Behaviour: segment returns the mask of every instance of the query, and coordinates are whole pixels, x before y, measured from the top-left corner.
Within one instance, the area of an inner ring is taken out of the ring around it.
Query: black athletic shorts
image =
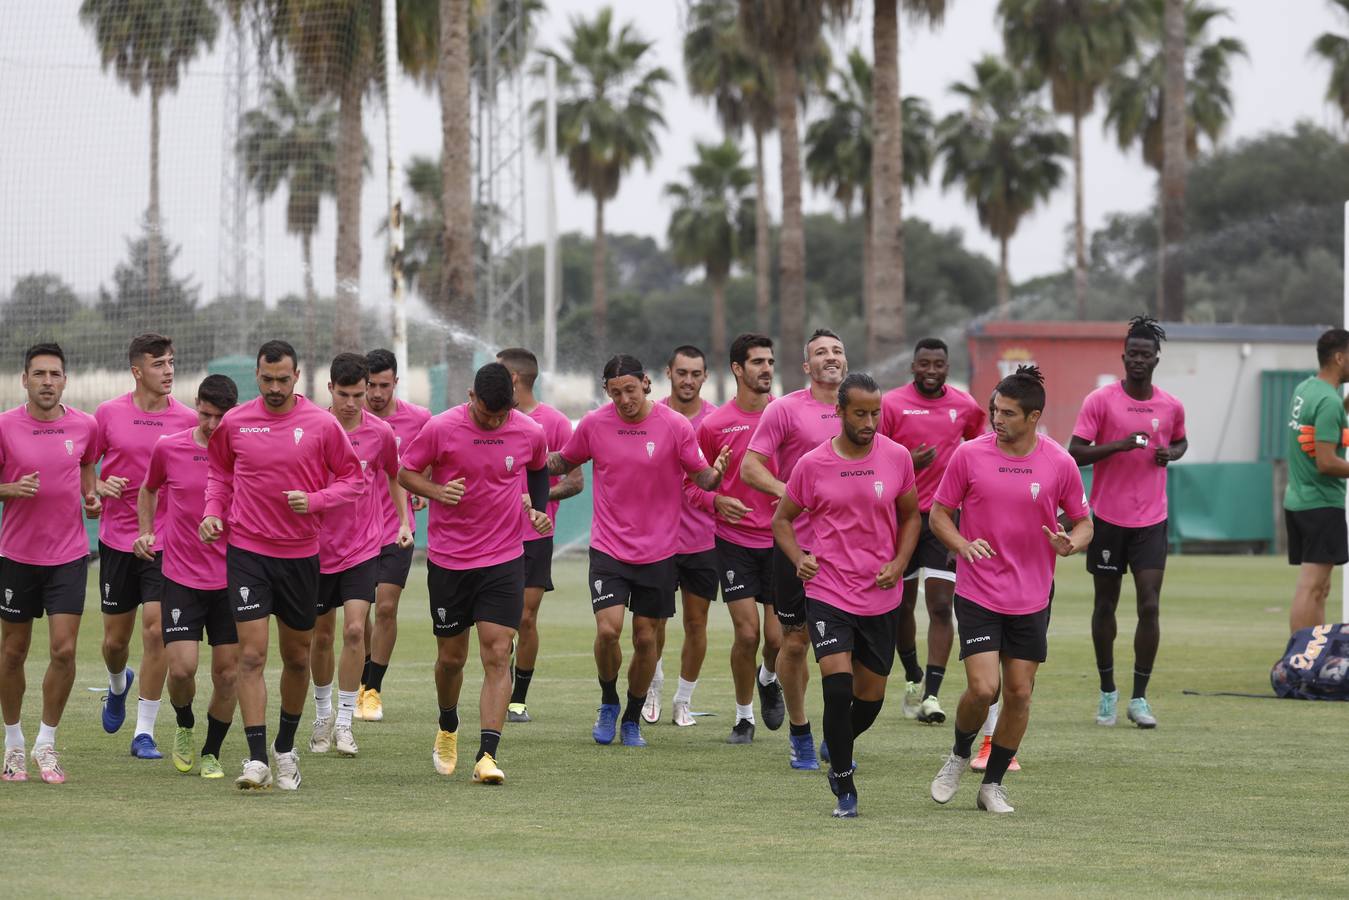
[[[1289,561],[1291,565],[1314,563],[1342,565],[1349,561],[1349,531],[1346,527],[1346,517],[1344,508],[1331,507],[1294,511],[1285,510]]]
[[[29,622],[44,615],[59,614],[82,615],[84,609],[88,560],[83,557],[68,563],[52,566],[24,564],[8,559],[0,559],[0,619],[17,623]]]
[[[208,590],[188,587],[166,578],[162,602],[161,630],[164,644],[180,641],[200,642],[204,629],[210,646],[238,644],[237,631],[228,589]]]
[[[904,581],[918,577],[920,567],[927,569],[927,577],[942,577],[938,573],[950,573],[949,580],[954,581],[955,563],[954,556],[930,529],[929,513],[921,513],[921,527],[917,543],[904,573]]]
[[[674,557],[678,587],[684,592],[711,601],[716,599],[719,580],[718,573],[718,558],[715,550],[706,550],[695,553],[678,554]]]
[[[98,541],[101,609],[104,614],[122,614],[134,612],[143,602],[161,600],[164,590],[164,579],[161,566],[162,553],[156,552],[154,562],[141,559],[131,552],[120,551]]]
[[[592,613],[614,606],[624,606],[634,614],[650,618],[670,618],[674,617],[676,583],[678,577],[674,557],[646,564],[629,564],[618,560],[592,547],[589,552],[589,579],[592,598]]]
[[[227,577],[235,622],[242,622],[262,619],[274,614],[283,623],[294,630],[305,631],[313,629],[316,620],[319,583],[319,564],[317,555],[300,558],[279,558],[269,557],[229,545],[226,554]]]
[[[879,615],[859,615],[809,597],[806,602],[808,621],[808,632],[813,645],[817,662],[827,656],[844,652],[851,653],[854,662],[881,676],[889,676],[895,655],[899,615],[898,608]]]
[[[525,588],[542,588],[546,593],[554,590],[551,574],[554,540],[552,535],[524,542]]]
[[[395,542],[382,547],[376,561],[376,584],[393,584],[401,589],[405,588],[413,560],[415,547],[400,548]]]
[[[772,552],[773,589],[775,604],[775,612],[779,621],[784,628],[789,628],[803,626],[806,621],[806,600],[804,583],[796,575],[796,568],[782,551],[775,546]]]
[[[1093,515],[1094,534],[1086,555],[1087,572],[1094,575],[1123,576],[1126,571],[1165,570],[1168,550],[1168,520],[1149,526],[1137,528],[1115,525]]]
[[[433,631],[437,638],[450,638],[459,635],[478,622],[487,622],[518,630],[523,611],[524,571],[523,556],[512,560],[484,568],[457,570],[443,568],[428,559],[428,589]]]
[[[957,594],[954,599],[954,611],[958,626],[961,659],[977,653],[998,652],[1003,656],[1043,663],[1047,657],[1047,632],[1052,604],[1037,612],[1023,615],[1012,615],[995,612]]]
[[[342,608],[345,602],[351,600],[362,600],[371,604],[375,602],[379,557],[377,556],[342,571],[331,573],[320,573],[316,609],[316,614],[321,615]]]
[[[751,597],[760,603],[773,604],[773,548],[747,548],[718,537],[716,541],[716,551],[723,601],[730,602]]]

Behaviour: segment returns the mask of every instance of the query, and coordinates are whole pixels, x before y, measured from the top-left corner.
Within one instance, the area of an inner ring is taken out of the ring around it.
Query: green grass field
[[[359,759],[301,755],[302,789],[242,796],[231,784],[246,748],[237,718],[222,754],[230,779],[209,782],[127,756],[133,715],[116,737],[100,730],[98,696],[85,688],[102,683],[99,618],[87,615],[81,638],[79,676],[58,737],[69,782],[56,788],[39,782],[0,785],[4,896],[481,895],[920,895],[1161,894],[1328,895],[1346,892],[1342,790],[1349,722],[1339,704],[1184,696],[1182,690],[1268,692],[1267,670],[1284,646],[1292,571],[1275,558],[1174,557],[1163,597],[1163,645],[1150,694],[1161,724],[1155,732],[1095,726],[1096,683],[1089,636],[1090,588],[1078,559],[1064,566],[1028,735],[1019,755],[1025,769],[1006,782],[1017,813],[997,820],[974,809],[975,775],[947,808],[932,803],[927,787],[952,739],[949,726],[931,728],[901,719],[897,693],[857,747],[862,818],[836,822],[824,773],[794,772],[787,767],[786,732],[761,730],[750,748],[725,745],[732,707],[727,616],[714,607],[709,656],[693,706],[713,713],[696,727],[647,726],[647,750],[595,746],[589,735],[597,700],[582,560],[560,562],[542,616],[543,650],[529,701],[534,723],[507,728],[500,751],[507,785],[492,789],[470,783],[479,678],[469,667],[461,709],[461,766],[450,780],[435,775],[428,759],[437,721],[423,570],[418,566],[404,604],[400,642],[385,684],[386,721],[357,724]],[[30,743],[36,735],[46,630],[37,626],[23,726]],[[667,650],[667,708],[681,639],[675,622]],[[957,663],[942,692],[949,712],[964,683]],[[174,716],[166,701],[157,728],[162,749],[171,741]],[[1132,656],[1127,638],[1117,648],[1117,667],[1130,672]],[[813,677],[809,700],[819,736],[819,681]],[[204,735],[204,694],[197,700],[198,731]],[[275,726],[275,673],[267,718]],[[1120,630],[1132,634],[1131,611]]]

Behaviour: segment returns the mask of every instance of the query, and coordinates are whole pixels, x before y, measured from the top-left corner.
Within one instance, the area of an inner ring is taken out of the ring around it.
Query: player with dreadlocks
[[[1114,726],[1118,696],[1114,676],[1114,643],[1117,631],[1116,610],[1126,569],[1133,573],[1138,621],[1135,633],[1133,685],[1126,716],[1140,728],[1151,729],[1158,723],[1145,696],[1159,644],[1159,604],[1168,547],[1166,467],[1183,456],[1188,446],[1181,401],[1151,383],[1166,331],[1151,317],[1137,316],[1130,320],[1124,344],[1124,379],[1098,388],[1084,400],[1068,449],[1079,466],[1093,466],[1091,498],[1095,530],[1087,555],[1087,568],[1094,578],[1095,600],[1091,626],[1100,684],[1096,724]]]

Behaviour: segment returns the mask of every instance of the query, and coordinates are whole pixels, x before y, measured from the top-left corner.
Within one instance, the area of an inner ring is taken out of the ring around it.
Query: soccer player
[[[355,717],[367,721],[381,721],[383,717],[382,682],[389,665],[397,636],[397,609],[411,568],[414,546],[399,544],[400,515],[391,498],[391,491],[380,478],[374,484],[383,528],[376,575],[377,586],[373,623],[366,629],[367,655]],[[430,410],[395,396],[399,381],[396,356],[387,349],[375,349],[366,355],[369,374],[365,403],[366,409],[392,427],[398,450],[410,444],[431,417]],[[426,500],[411,495],[407,524],[415,532],[415,512],[426,507]]]
[[[623,746],[646,747],[640,728],[640,714],[655,669],[660,621],[673,617],[676,574],[671,526],[678,521],[684,503],[683,480],[686,474],[704,491],[718,488],[730,457],[726,447],[709,467],[687,419],[669,407],[649,400],[650,381],[636,357],[620,354],[605,362],[602,385],[612,402],[585,415],[563,450],[549,454],[549,474],[562,475],[593,459],[594,511],[591,532],[589,579],[597,630],[594,650],[602,698],[591,737],[599,744],[611,744],[619,730]],[[623,656],[620,644],[625,608],[632,609],[633,654],[628,670],[627,701],[619,728],[620,702],[616,687]]]
[[[526,521],[524,533],[524,605],[516,640],[512,691],[507,710],[507,722],[524,723],[531,721],[527,705],[528,692],[534,675],[539,647],[537,619],[544,593],[554,590],[551,573],[554,538],[552,533],[540,534]],[[529,350],[522,348],[505,348],[496,357],[511,373],[518,411],[534,420],[544,431],[548,450],[560,450],[573,431],[570,420],[557,409],[536,399],[534,388],[539,372],[537,357]],[[545,513],[554,524],[561,501],[579,494],[584,488],[584,471],[576,468],[564,478],[550,478],[549,497]]]
[[[193,745],[194,714],[192,706],[195,695],[200,643],[204,631],[211,649],[212,694],[207,709],[207,736],[200,752],[199,776],[212,780],[225,777],[218,757],[234,715],[237,697],[238,637],[228,593],[224,544],[203,544],[197,530],[203,515],[208,474],[207,446],[225,413],[238,403],[237,385],[225,375],[213,374],[202,380],[196,395],[196,427],[160,438],[153,447],[137,503],[140,532],[133,549],[141,560],[153,560],[156,546],[161,544],[164,579],[162,628],[168,667],[168,691],[177,724],[171,758],[176,769],[186,775],[196,763]]]
[[[771,521],[777,542],[805,584],[807,620],[812,623],[811,638],[822,678],[825,741],[831,749],[829,784],[838,801],[832,816],[851,819],[859,814],[852,759],[855,740],[873,724],[883,705],[887,679],[894,660],[902,577],[918,539],[920,518],[913,463],[909,450],[876,432],[883,412],[880,386],[866,373],[851,373],[838,389],[840,434],[803,455],[792,470],[786,493]],[[792,522],[809,509],[812,516],[812,552],[800,548]]]
[[[126,718],[126,701],[136,674],[127,666],[129,641],[135,628],[137,607],[141,608],[142,659],[136,723],[130,747],[132,756],[143,759],[162,759],[153,735],[167,669],[160,618],[161,602],[164,587],[158,546],[151,559],[140,559],[132,550],[140,531],[137,513],[138,492],[154,446],[160,437],[197,426],[198,414],[172,396],[175,362],[171,339],[148,332],[132,339],[129,350],[130,370],[136,386],[131,392],[100,404],[96,410],[102,461],[98,490],[104,505],[99,532],[99,566],[104,632],[102,651],[110,682],[100,718],[105,732],[117,733]]]
[[[545,512],[548,491],[546,438],[541,427],[516,409],[510,370],[494,361],[478,369],[467,402],[432,418],[403,453],[399,479],[406,489],[433,501],[428,522],[428,590],[432,624],[437,644],[435,678],[439,708],[439,727],[431,758],[438,774],[450,776],[458,763],[458,704],[469,647],[468,628],[476,626],[484,677],[480,698],[480,743],[472,776],[475,783],[500,784],[506,779],[496,759],[511,688],[510,653],[523,610],[524,552],[521,521],[528,517],[540,534],[552,529]],[[527,488],[531,507],[526,514],[521,497]]]
[[[685,498],[677,526],[675,565],[683,612],[684,636],[678,685],[673,702],[672,722],[681,728],[697,724],[690,712],[691,699],[707,650],[706,628],[711,601],[716,598],[718,582],[713,511],[706,508],[711,502],[711,495],[700,491],[686,479],[685,485],[705,496],[695,499]],[[700,396],[708,375],[705,354],[693,345],[682,345],[674,350],[665,370],[671,387],[670,394],[658,402],[685,416],[696,432],[700,425],[717,407]],[[642,712],[643,720],[653,724],[659,721],[664,678],[662,662],[666,621],[661,619],[658,627],[656,667]]]
[[[1117,633],[1116,612],[1125,570],[1133,572],[1138,620],[1134,637],[1135,666],[1127,717],[1141,729],[1154,729],[1158,723],[1145,695],[1160,642],[1159,605],[1168,548],[1166,467],[1187,451],[1184,408],[1178,399],[1152,384],[1165,331],[1150,317],[1138,316],[1130,320],[1123,353],[1125,379],[1098,388],[1085,398],[1068,449],[1077,465],[1094,469],[1090,501],[1095,532],[1086,557],[1087,569],[1094,577],[1095,598],[1091,626],[1100,686],[1096,724],[1110,727],[1116,723],[1118,694],[1114,677],[1114,641]]]
[[[818,328],[805,345],[803,368],[810,380],[810,387],[787,394],[769,404],[752,436],[739,471],[742,481],[780,501],[786,494],[786,481],[801,456],[838,434],[837,390],[847,373],[847,361],[843,343],[833,331]],[[777,674],[784,693],[789,723],[790,766],[795,769],[815,770],[820,768],[806,711],[805,694],[809,674],[806,654],[811,642],[806,630],[805,590],[795,566],[779,546],[774,549],[773,576],[775,612],[783,631],[782,648],[777,657]],[[793,521],[799,544],[806,549],[812,549],[808,512]]]
[[[314,686],[315,714],[309,748],[312,753],[324,753],[334,748],[340,756],[355,757],[359,751],[352,729],[362,671],[368,613],[375,600],[383,527],[379,506],[380,491],[390,494],[399,522],[395,545],[401,550],[413,547],[406,493],[397,482],[399,464],[394,430],[384,421],[364,410],[368,373],[365,357],[349,352],[335,356],[330,368],[331,411],[340,423],[358,457],[365,488],[352,504],[330,506],[320,517],[319,557],[320,569],[317,615],[311,646],[311,667]],[[332,700],[336,609],[343,611],[342,647],[338,667],[338,705],[334,716]]]
[[[938,698],[954,637],[952,610],[955,565],[950,553],[931,531],[929,519],[934,493],[955,448],[982,433],[986,424],[986,413],[968,393],[948,385],[949,357],[946,342],[934,337],[918,340],[910,367],[912,382],[886,393],[882,405],[882,433],[911,452],[916,475],[922,527],[917,545],[904,576],[904,601],[899,610],[898,654],[905,671],[904,716],[928,724],[941,724],[946,717]],[[918,666],[916,643],[916,602],[921,574],[929,619],[926,672]]]
[[[265,725],[267,698],[264,671],[268,653],[270,616],[276,615],[279,654],[281,658],[279,727],[272,748],[278,789],[297,790],[301,780],[294,743],[309,681],[310,644],[316,616],[319,581],[319,512],[354,501],[365,486],[358,458],[339,422],[327,411],[295,392],[299,374],[297,354],[288,342],[275,340],[264,343],[257,353],[256,376],[260,397],[228,410],[209,442],[207,499],[198,533],[207,544],[221,540],[227,520],[226,557],[227,578],[240,647],[238,701],[250,754],[235,785],[244,790],[269,788],[273,783]]]
[[[1334,567],[1349,561],[1349,539],[1346,535],[1345,502],[1349,463],[1345,459],[1345,445],[1349,443],[1349,427],[1339,386],[1349,381],[1349,331],[1337,328],[1324,332],[1317,341],[1318,373],[1299,384],[1293,395],[1289,417],[1288,482],[1284,498],[1284,506],[1290,564],[1299,567],[1289,618],[1291,633],[1327,622],[1325,607]]]
[[[772,526],[773,502],[770,496],[749,486],[741,477],[741,468],[750,440],[772,398],[774,361],[772,340],[761,334],[745,333],[735,338],[730,347],[730,367],[736,382],[736,396],[704,419],[698,428],[698,443],[705,456],[716,454],[723,445],[731,448],[727,472],[717,492],[708,493],[686,483],[686,496],[692,494],[707,512],[716,512],[715,544],[721,592],[734,629],[730,660],[737,709],[728,744],[751,744],[757,726],[752,703],[757,682],[764,722],[771,731],[781,727],[786,709],[776,673],[776,661],[782,642],[782,630],[774,611],[772,574],[773,546]],[[757,664],[760,636],[759,604],[763,604],[763,664]]]
[[[27,781],[26,744],[21,725],[21,709],[26,687],[24,668],[31,642],[33,619],[48,615],[49,660],[42,686],[42,716],[32,755],[44,783],[62,784],[66,777],[56,749],[56,731],[75,679],[77,637],[85,599],[88,541],[80,516],[81,507],[88,518],[100,515],[94,465],[98,457],[97,424],[92,416],[60,403],[66,383],[65,356],[56,343],[38,343],[25,353],[22,381],[28,402],[0,415],[0,498],[4,512],[0,527],[0,707],[5,723],[5,752],[0,781]]]
[[[930,787],[933,800],[945,804],[954,797],[963,771],[969,767],[972,744],[992,702],[1001,694],[1001,711],[992,739],[992,748],[975,805],[992,813],[1013,813],[1002,780],[1026,730],[1036,670],[1047,657],[1047,633],[1056,557],[1080,552],[1091,543],[1092,527],[1079,469],[1065,449],[1035,430],[1046,403],[1043,379],[1035,366],[1022,366],[998,383],[992,400],[994,432],[962,444],[954,454],[935,495],[930,517],[931,530],[958,557],[954,605],[968,684],[955,713],[955,743]],[[1066,515],[1072,531],[1065,531],[1058,519],[1060,510]],[[958,527],[954,519],[956,509],[961,513]]]

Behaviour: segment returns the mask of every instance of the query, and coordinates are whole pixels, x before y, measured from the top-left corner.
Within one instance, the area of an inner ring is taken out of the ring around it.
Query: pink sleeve
[[[547,438],[542,428],[537,428],[531,434],[532,453],[530,462],[526,468],[535,471],[546,468],[548,459]]]
[[[1089,395],[1084,403],[1072,432],[1073,437],[1079,437],[1090,442],[1095,442],[1100,432],[1100,409],[1099,394],[1095,392]]]
[[[142,486],[151,491],[158,491],[166,480],[167,476],[165,465],[164,439],[160,438],[152,449],[146,475]]]
[[[892,402],[889,393],[882,396],[880,420],[878,428],[879,433],[884,435],[898,442],[893,432],[892,427],[897,418],[891,410]]]
[[[811,467],[808,461],[803,458],[794,468],[786,487],[787,496],[794,502],[803,509],[810,509],[813,504],[813,492],[811,488],[812,480],[807,478],[806,471]]]
[[[396,440],[391,430],[383,434],[383,444],[378,462],[381,469],[390,477],[396,477],[399,469],[399,461]]]
[[[953,510],[961,505],[968,489],[968,479],[966,458],[967,454],[961,451],[968,445],[963,445],[955,451],[934,495],[934,502]]]
[[[675,438],[678,443],[678,449],[681,466],[688,475],[695,475],[709,467],[710,463],[705,457],[699,446],[693,427],[687,420],[680,416],[675,422]]]
[[[913,465],[912,456],[908,449],[900,445],[896,445],[897,464],[901,467],[902,487],[900,491],[901,497],[916,487],[916,473]]]
[[[779,411],[779,405],[784,401],[780,400],[768,405],[761,418],[759,424],[749,442],[748,449],[770,459],[774,458],[777,448],[782,444],[784,417]]]
[[[1176,414],[1176,423],[1170,441],[1174,442],[1186,439],[1185,418],[1184,406],[1179,400],[1175,400]]]
[[[206,493],[206,501],[203,513],[204,517],[215,517],[223,520],[232,501],[235,455],[230,444],[230,431],[225,428],[222,420],[222,427],[217,427],[208,444],[208,479]]]
[[[580,423],[568,439],[560,454],[569,464],[579,465],[591,459],[592,455],[589,445],[589,433],[593,428],[591,415],[587,415],[581,419]]]
[[[417,435],[408,446],[402,450],[401,459],[402,468],[415,472],[421,472],[433,463],[435,458],[435,452],[436,434],[439,430],[438,426],[432,422],[428,422],[421,427]]]
[[[366,488],[359,459],[346,434],[336,419],[332,419],[325,436],[325,462],[334,479],[322,490],[310,493],[308,497],[311,514],[321,512],[328,507],[348,503],[357,499]]]
[[[987,412],[976,404],[972,405],[971,411],[967,418],[967,426],[963,436],[965,440],[972,440],[980,436],[985,431],[987,419]]]
[[[1065,456],[1061,462],[1062,474],[1060,480],[1062,486],[1058,506],[1069,519],[1075,521],[1085,518],[1090,514],[1080,470],[1070,457]]]

